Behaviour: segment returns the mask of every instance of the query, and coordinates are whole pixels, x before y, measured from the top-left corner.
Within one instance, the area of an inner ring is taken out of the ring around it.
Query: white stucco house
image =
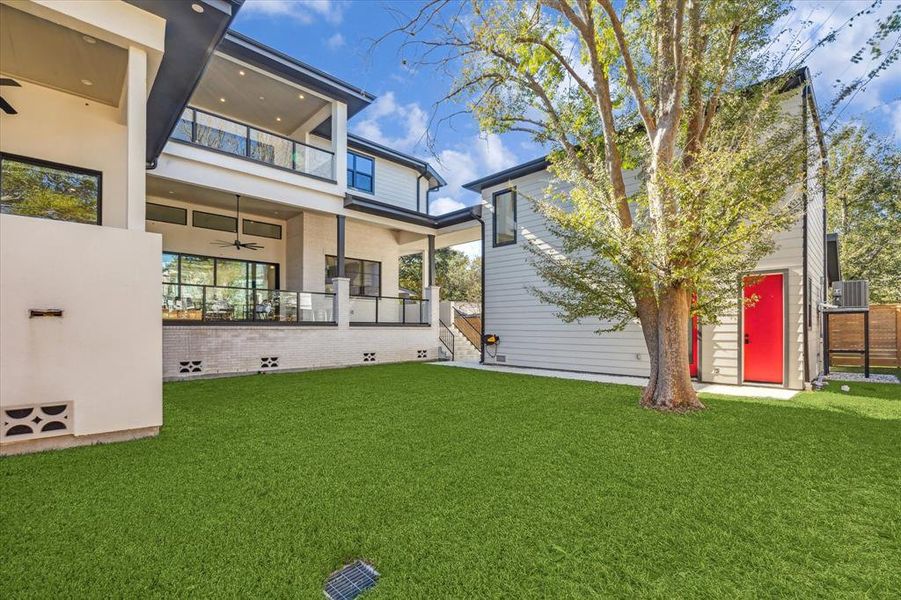
[[[788,193],[802,195],[803,206],[793,227],[777,237],[778,249],[759,263],[753,273],[736,274],[736,282],[741,277],[765,275],[759,282],[755,276],[744,288],[743,295],[758,294],[761,298],[754,306],[742,307],[737,293],[734,311],[722,316],[720,324],[686,323],[686,335],[691,337],[690,374],[700,382],[740,385],[746,383],[801,389],[820,374],[823,364],[823,341],[821,303],[827,298],[825,210],[821,168],[826,156],[808,71],[802,68],[784,85],[784,110],[804,124],[798,135],[810,139],[806,187]],[[559,252],[559,241],[549,232],[546,221],[534,211],[528,198],[541,198],[550,185],[556,185],[547,169],[548,161],[543,157],[468,183],[465,187],[481,195],[483,220],[483,297],[482,321],[485,333],[495,335],[499,342],[482,350],[482,362],[491,364],[646,377],[649,369],[647,350],[637,321],[622,331],[600,334],[594,333],[604,325],[597,320],[566,324],[557,318],[557,307],[541,303],[528,289],[544,285],[530,263],[527,243],[543,244]],[[630,195],[641,183],[634,171],[626,181]]]
[[[228,29],[243,0],[156,1],[0,0],[0,196],[0,452],[9,453],[155,435],[162,424],[162,381],[170,379],[437,358],[439,350],[438,295],[430,268],[423,268],[423,298],[398,297],[398,257],[417,251],[433,259],[434,249],[479,239],[478,207],[436,217],[428,213],[430,193],[446,183],[429,163],[348,133],[348,122],[375,100],[368,92]]]

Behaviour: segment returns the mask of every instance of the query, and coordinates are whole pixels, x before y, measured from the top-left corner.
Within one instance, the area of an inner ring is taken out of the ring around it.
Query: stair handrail
[[[445,322],[439,319],[439,340],[444,346],[450,354],[450,358],[453,362],[454,357],[455,341],[455,337],[452,331]]]
[[[471,323],[468,316],[466,315],[455,306],[452,306],[455,315],[454,324],[457,325],[459,320],[466,324],[468,330],[461,329],[461,332],[474,347],[478,349],[481,347],[481,330]]]

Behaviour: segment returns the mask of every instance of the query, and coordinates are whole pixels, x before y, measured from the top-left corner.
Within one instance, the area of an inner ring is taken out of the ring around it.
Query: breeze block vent
[[[49,404],[4,408],[0,416],[0,441],[11,441],[58,436],[72,433],[72,408],[70,403],[55,403]]]
[[[277,357],[262,357],[260,367],[262,369],[276,368],[280,365],[278,364],[279,358]]]
[[[363,355],[363,362],[375,362],[376,360],[376,353],[374,352],[364,352]]]
[[[428,358],[428,350],[417,350],[417,358],[421,359]]]
[[[202,360],[194,360],[192,361],[179,361],[179,373],[182,374],[202,373]]]

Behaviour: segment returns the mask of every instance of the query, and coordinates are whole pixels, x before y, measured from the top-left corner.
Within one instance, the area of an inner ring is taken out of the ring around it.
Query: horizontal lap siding
[[[541,287],[543,283],[529,263],[530,252],[521,245],[527,237],[556,246],[560,245],[549,233],[544,219],[532,210],[531,199],[543,197],[550,179],[545,172],[528,176],[516,181],[518,193],[517,216],[518,245],[493,248],[492,230],[491,193],[509,186],[498,186],[485,190],[482,197],[487,204],[485,213],[485,332],[498,334],[501,340],[496,353],[506,357],[506,365],[643,376],[648,375],[648,356],[638,324],[630,324],[624,331],[599,333],[595,331],[609,325],[595,319],[581,323],[565,323],[556,316],[556,307],[541,303],[529,290],[530,286]],[[486,362],[493,362],[492,356],[486,354]],[[633,177],[629,186],[636,185]]]

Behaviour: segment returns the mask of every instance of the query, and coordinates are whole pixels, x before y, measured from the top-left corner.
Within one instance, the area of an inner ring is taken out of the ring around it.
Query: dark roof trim
[[[154,165],[203,74],[206,65],[245,0],[199,0],[207,9],[200,15],[193,11],[189,2],[160,2],[156,0],[127,0],[134,6],[166,20],[165,41],[165,51],[147,101],[147,120],[146,159],[149,165]]]
[[[430,164],[413,156],[394,150],[376,142],[348,133],[347,137],[348,147],[370,152],[370,153],[385,159],[413,168],[430,177],[436,181],[438,184],[430,189],[437,189],[448,184],[434,169]]]
[[[347,113],[348,119],[375,100],[375,96],[353,85],[233,30],[228,30],[218,49],[228,55],[273,73],[347,104]]]
[[[542,171],[548,167],[550,163],[547,156],[544,156],[470,182],[463,185],[464,188],[474,192],[480,192],[485,188],[500,184],[506,183],[515,179],[534,173]]]
[[[350,194],[346,194],[344,206],[349,209],[398,220],[409,223],[438,229],[478,219],[481,215],[481,205],[468,207],[438,216],[434,216],[418,212]]]

